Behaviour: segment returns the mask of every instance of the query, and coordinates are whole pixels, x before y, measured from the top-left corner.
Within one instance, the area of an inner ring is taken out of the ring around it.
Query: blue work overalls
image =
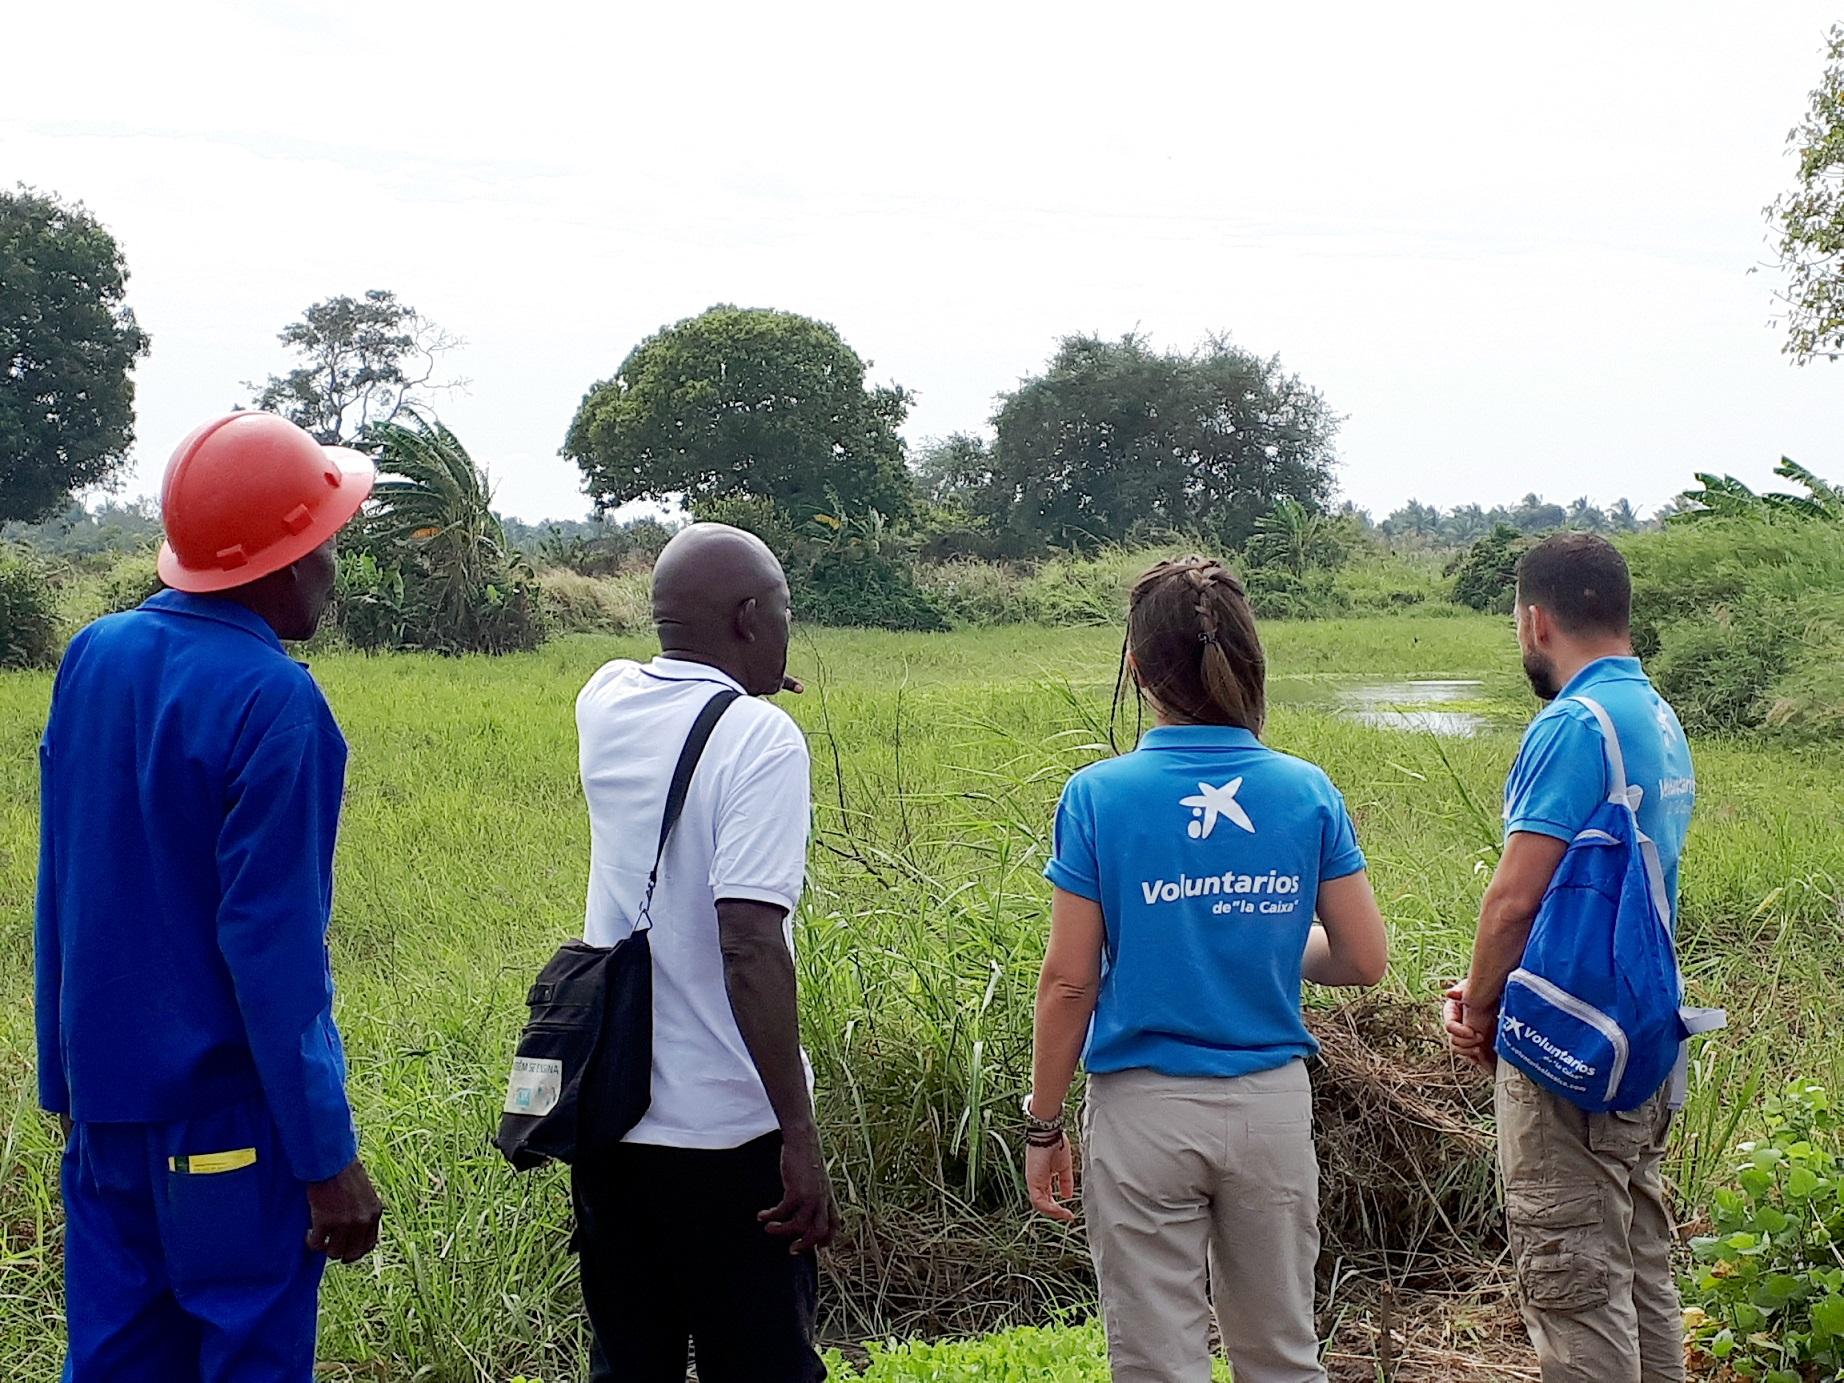
[[[60,669],[41,751],[41,857],[36,920],[36,1006],[41,1104],[75,1123],[62,1166],[69,1351],[64,1377],[75,1383],[245,1383],[311,1380],[321,1255],[307,1250],[307,1184],[333,1178],[357,1156],[326,947],[334,845],[347,750],[319,689],[260,617],[228,601],[166,591],[138,610],[94,623],[75,638]]]

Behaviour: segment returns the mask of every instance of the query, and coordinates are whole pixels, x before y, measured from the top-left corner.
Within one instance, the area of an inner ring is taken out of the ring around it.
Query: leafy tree
[[[1844,351],[1844,23],[1829,31],[1827,54],[1828,64],[1804,120],[1787,137],[1799,156],[1795,187],[1765,209],[1774,231],[1787,282],[1780,295],[1789,335],[1784,350],[1802,365],[1816,358],[1837,359]]]
[[[1571,502],[1567,507],[1564,526],[1574,530],[1600,533],[1607,531],[1610,525],[1606,512],[1591,503],[1587,497],[1583,496]]]
[[[247,381],[245,387],[258,391],[255,407],[284,415],[328,445],[349,445],[366,440],[369,430],[429,404],[432,393],[463,387],[466,381],[434,382],[444,355],[464,344],[387,290],[368,290],[360,300],[342,295],[308,306],[300,320],[287,326],[277,338],[303,361],[286,375],[272,376],[261,387]]]
[[[677,530],[677,526],[649,516],[620,523],[601,515],[586,521],[552,521],[536,526],[505,519],[504,526],[513,548],[550,568],[567,570],[583,576],[604,576],[639,567],[650,566]]]
[[[116,241],[81,204],[69,205],[21,186],[16,192],[0,192],[0,372],[0,520],[35,521],[55,513],[74,490],[106,482],[120,469],[133,439],[133,363],[149,350],[149,340],[124,302],[127,268]]]
[[[1509,512],[1510,525],[1519,532],[1528,535],[1547,533],[1564,527],[1568,520],[1568,513],[1563,506],[1545,501],[1535,493],[1529,493]]]
[[[73,559],[86,559],[153,549],[161,537],[162,528],[157,501],[145,497],[126,502],[110,500],[91,510],[71,499],[60,513],[37,524],[0,524],[0,541],[20,542],[42,553]]]
[[[1511,610],[1516,582],[1516,562],[1531,545],[1530,537],[1505,524],[1501,524],[1476,542],[1450,565],[1447,574],[1456,578],[1451,600],[1481,611],[1507,613]]]
[[[1443,522],[1441,510],[1411,498],[1406,504],[1389,514],[1380,525],[1381,533],[1392,539],[1429,540],[1440,536]]]
[[[913,466],[918,488],[925,499],[940,505],[971,505],[976,497],[992,489],[995,483],[994,459],[991,449],[983,438],[964,432],[926,441]]]
[[[453,433],[441,424],[411,413],[408,422],[376,423],[368,437],[375,444],[380,475],[372,504],[344,560],[342,607],[346,632],[360,646],[424,648],[447,653],[516,651],[535,647],[543,634],[529,567],[508,542],[503,525],[492,511],[488,480]]]
[[[1490,531],[1493,525],[1493,518],[1477,503],[1457,507],[1450,511],[1440,524],[1440,534],[1446,542],[1456,545],[1462,545],[1475,541]]]
[[[1157,352],[1139,335],[1114,340],[1075,335],[1064,339],[1043,374],[1026,381],[1000,402],[988,471],[967,480],[967,501],[997,529],[1024,536],[1037,545],[1091,546],[1153,529],[1198,534],[1225,547],[1239,546],[1278,499],[1291,498],[1316,511],[1324,506],[1332,487],[1333,439],[1339,422],[1316,391],[1271,358],[1262,359],[1215,337],[1194,353]]]
[[[1609,530],[1618,533],[1631,533],[1639,530],[1641,522],[1630,501],[1623,497],[1607,509],[1607,519]]]
[[[765,500],[798,524],[819,513],[875,511],[894,520],[910,513],[915,496],[898,431],[911,398],[900,386],[866,387],[867,365],[830,325],[795,314],[725,305],[665,328],[635,347],[614,376],[589,389],[569,429],[562,453],[578,465],[599,508],[612,508],[633,500],[681,498],[694,509],[724,500]]]
[[[1245,547],[1245,560],[1251,569],[1278,568],[1300,578],[1314,570],[1336,570],[1347,563],[1358,534],[1350,519],[1314,512],[1292,498],[1277,499],[1271,511],[1256,521],[1256,532]]]
[[[1339,505],[1335,516],[1345,521],[1354,534],[1367,538],[1374,537],[1377,531],[1377,525],[1369,511],[1360,507],[1354,501],[1346,500]]]
[[[1700,488],[1681,495],[1682,506],[1666,517],[1668,522],[1689,522],[1722,517],[1781,517],[1844,523],[1844,489],[1825,481],[1803,466],[1783,456],[1774,474],[1799,485],[1804,493],[1772,492],[1758,494],[1734,476],[1696,473]]]

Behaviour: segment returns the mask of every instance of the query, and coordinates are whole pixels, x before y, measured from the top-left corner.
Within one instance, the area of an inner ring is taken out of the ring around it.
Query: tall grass
[[[1012,1109],[1028,1074],[1031,989],[1043,942],[1046,887],[1040,879],[1051,807],[1067,772],[1102,753],[1119,646],[1114,630],[1018,628],[929,637],[823,631],[797,641],[796,664],[812,690],[788,704],[811,737],[818,811],[811,885],[799,924],[805,1030],[819,1076],[821,1117],[849,1228],[827,1282],[827,1332],[837,1340],[1037,1322],[1093,1293],[1080,1235],[1028,1218],[1018,1183]],[[512,1174],[488,1147],[528,978],[558,941],[579,931],[588,841],[575,775],[571,703],[585,676],[608,656],[645,651],[639,640],[578,637],[504,660],[330,654],[315,665],[353,746],[332,944],[365,1154],[389,1206],[383,1250],[362,1266],[329,1274],[322,1353],[357,1378],[460,1380],[581,1376],[581,1340],[561,1176]],[[1672,1166],[1683,1196],[1695,1201],[1758,1082],[1844,1079],[1844,1038],[1832,1017],[1835,959],[1844,947],[1844,843],[1832,824],[1844,752],[1700,744],[1703,801],[1684,870],[1685,961],[1698,998],[1728,1004],[1736,1027],[1704,1045]],[[1317,711],[1281,706],[1268,738],[1323,764],[1350,800],[1394,934],[1393,989],[1433,1008],[1438,982],[1462,970],[1492,851],[1498,790],[1516,744],[1509,727],[1460,742],[1365,728]],[[0,684],[0,1096],[0,1353],[8,1379],[55,1377],[60,1310],[55,1131],[32,1107],[29,916],[34,863],[33,752],[50,678],[10,673]],[[1480,677],[1509,705],[1518,681],[1508,622],[1473,616],[1270,625],[1265,632],[1276,673]]]

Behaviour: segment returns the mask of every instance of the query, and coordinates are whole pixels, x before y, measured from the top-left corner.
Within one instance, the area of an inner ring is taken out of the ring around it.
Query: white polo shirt
[[[804,736],[788,715],[769,701],[744,696],[720,719],[692,780],[682,817],[667,847],[653,904],[654,1015],[652,1105],[626,1141],[685,1148],[734,1148],[778,1129],[776,1118],[735,1021],[726,989],[716,913],[718,899],[760,901],[788,910],[787,945],[793,951],[791,918],[803,890],[810,817],[810,759]],[[591,860],[584,938],[593,945],[611,946],[630,934],[644,896],[672,772],[699,709],[719,691],[743,689],[723,672],[702,664],[659,658],[644,666],[625,659],[606,665],[593,676],[577,700],[581,776],[591,822]]]

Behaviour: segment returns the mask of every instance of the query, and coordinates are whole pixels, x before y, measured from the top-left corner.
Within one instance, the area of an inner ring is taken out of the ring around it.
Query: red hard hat
[[[355,516],[372,490],[376,468],[367,456],[344,448],[321,446],[304,430],[278,415],[246,410],[202,424],[179,445],[168,465],[162,491],[162,517],[167,539],[158,553],[158,573],[167,586],[186,592],[211,593],[246,585],[291,565],[330,539]]]

